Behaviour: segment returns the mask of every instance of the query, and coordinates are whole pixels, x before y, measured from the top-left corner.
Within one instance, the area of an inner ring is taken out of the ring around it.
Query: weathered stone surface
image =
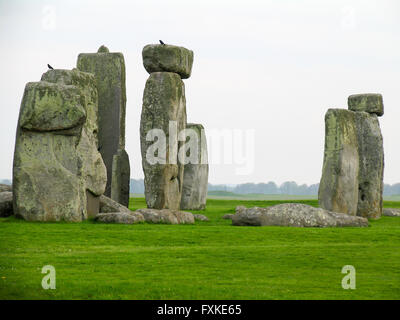
[[[383,149],[383,141],[377,115],[364,112],[356,112],[340,109],[329,109],[325,118],[325,147],[323,171],[319,189],[319,203],[321,207],[327,210],[370,218],[379,218],[382,212],[384,156]]]
[[[113,158],[112,171],[111,194],[112,199],[127,207],[129,206],[130,190],[130,168],[129,157],[124,149],[119,149],[117,153]]]
[[[12,192],[12,187],[11,185],[1,184],[0,185],[0,192],[6,192],[4,191]]]
[[[383,116],[384,112],[383,98],[381,94],[375,94],[369,93],[371,94],[358,94],[352,95],[348,97],[348,106],[350,111],[366,112],[371,114],[375,114],[378,116]]]
[[[384,161],[383,140],[379,124],[379,120],[375,114],[371,114],[364,112],[356,112],[356,124],[358,145],[359,161],[358,186],[358,200],[357,215],[360,216],[375,219],[379,218],[382,214],[383,196],[383,181]]]
[[[87,190],[86,192],[87,204],[87,208],[86,206],[87,212],[87,216],[88,218],[92,218],[96,216],[100,211],[99,212],[100,204],[100,197],[98,196],[93,195],[90,191]]]
[[[222,216],[222,219],[231,220],[232,220],[232,219],[234,215],[235,214],[224,214],[226,215]]]
[[[260,226],[261,224],[260,218],[260,214],[268,209],[269,208],[261,208],[257,207],[251,208],[247,208],[243,206],[237,206],[235,212],[237,213],[231,216],[232,224],[238,226]]]
[[[162,210],[154,209],[139,209],[134,212],[142,214],[146,222],[152,223],[179,224],[194,224],[195,220],[193,214],[189,212],[167,209],[160,209]]]
[[[178,142],[178,133],[185,129],[186,125],[186,112],[185,89],[184,84],[178,74],[165,72],[156,72],[151,74],[146,83],[143,100],[140,129],[142,163],[144,174],[145,194],[147,206],[151,208],[161,209],[166,208],[178,210],[180,207],[182,190],[184,166],[183,164],[184,156],[178,162],[178,152],[183,142]],[[155,132],[153,129],[159,129]]]
[[[74,70],[50,70],[43,75],[41,82],[27,84],[21,106],[16,138],[13,169],[13,203],[15,215],[27,220],[44,221],[80,221],[87,218],[87,190],[97,197],[104,192],[106,181],[106,173],[104,164],[100,154],[97,150],[97,91],[93,75]]]
[[[99,53],[109,53],[109,49],[105,46],[103,45],[99,47],[98,52]]]
[[[12,192],[6,191],[2,192],[0,192],[0,217],[7,217],[13,215],[13,196]]]
[[[264,226],[280,226],[303,227],[364,227],[368,226],[368,219],[361,217],[353,216],[345,214],[332,212],[321,208],[317,208],[307,205],[295,203],[286,203],[266,208],[259,208],[257,207],[239,210],[237,214],[232,217],[233,225]]]
[[[358,183],[359,161],[356,122],[356,113],[351,111],[340,109],[329,109],[326,114],[325,119],[325,148],[322,177],[321,178],[318,197],[321,208],[331,211],[353,215],[357,214],[358,192]]]
[[[129,208],[124,206],[108,197],[104,195],[101,195],[100,198],[100,210],[99,208],[100,213],[108,213],[117,212],[128,213],[128,214],[132,212]]]
[[[208,186],[208,174],[209,170],[206,137],[204,131],[204,127],[200,124],[193,124],[191,123],[186,125],[186,134],[188,138],[185,144],[186,157],[185,159],[187,163],[184,166],[184,174],[182,195],[181,202],[181,209],[186,210],[203,210],[206,206],[206,202]]]
[[[187,49],[183,47],[168,45],[152,44],[154,45],[146,45],[143,49],[142,54],[143,60],[143,64],[145,68],[148,73],[159,72],[171,72],[176,73],[180,75],[182,79],[190,78],[193,62],[193,51]]]
[[[112,173],[113,157],[117,154],[119,149],[125,149],[125,134],[126,100],[125,69],[124,57],[122,53],[110,53],[106,46],[101,46],[97,53],[82,53],[78,56],[77,69],[94,74],[96,80],[98,92],[98,111],[99,115],[98,128],[99,150],[102,156],[107,169],[107,184],[105,194],[110,197],[113,177]],[[126,205],[126,196],[123,192],[129,188],[129,177],[124,176],[120,178],[119,193],[122,200]],[[128,158],[126,153],[124,159]]]
[[[129,213],[121,212],[112,212],[110,213],[101,213],[97,215],[96,216],[94,220],[99,222],[108,223],[130,224],[134,224],[136,223],[143,222],[144,220],[143,216],[141,214],[134,212]]]
[[[70,85],[66,86],[61,84],[42,81],[40,82],[32,82],[27,84],[23,101],[24,107],[20,116],[20,127],[27,130],[36,131],[48,131],[67,130],[82,125],[86,119],[86,112],[80,88]]]
[[[197,221],[201,221],[206,222],[210,221],[209,218],[204,215],[200,214],[193,214],[195,220]]]
[[[340,213],[330,212],[321,208],[315,208],[311,206],[303,204],[296,204],[286,203],[270,207],[267,212],[261,214],[261,225],[265,226],[268,225],[293,226],[298,227],[364,227],[368,226],[368,220],[364,218]]]
[[[383,211],[383,215],[386,216],[396,217],[400,217],[400,209],[388,208],[384,208]]]

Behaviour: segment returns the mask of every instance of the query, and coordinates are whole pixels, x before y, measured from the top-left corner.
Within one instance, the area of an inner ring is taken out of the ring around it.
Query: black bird
[[[47,64],[48,68],[52,70],[54,70],[54,69],[51,65]]]
[[[159,41],[161,45],[165,45],[165,43],[161,40],[159,40]]]

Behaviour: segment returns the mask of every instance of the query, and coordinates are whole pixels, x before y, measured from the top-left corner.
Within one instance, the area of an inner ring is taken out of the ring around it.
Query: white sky
[[[329,107],[347,108],[347,96],[354,93],[377,92],[384,94],[385,114],[381,121],[385,151],[385,183],[400,182],[400,145],[399,141],[400,105],[400,2],[395,0],[323,1],[278,0],[274,1],[116,1],[10,1],[0,0],[0,148],[2,152],[0,160],[0,178],[11,178],[13,152],[18,112],[25,84],[30,81],[39,81],[49,62],[55,68],[74,68],[79,52],[95,52],[102,43],[111,50],[124,53],[127,70],[127,115],[126,148],[130,156],[132,178],[143,177],[140,154],[139,129],[142,96],[147,74],[142,66],[141,52],[144,45],[157,42],[161,39],[170,44],[181,45],[193,50],[195,55],[192,77],[185,80],[188,122],[202,123],[206,129],[255,129],[255,168],[250,174],[237,175],[235,165],[211,165],[209,181],[213,183],[276,182],[291,180],[307,184],[319,182],[322,167],[324,136],[324,114]]]

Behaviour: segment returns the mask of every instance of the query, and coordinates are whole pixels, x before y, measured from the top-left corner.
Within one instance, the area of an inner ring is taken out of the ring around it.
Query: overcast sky
[[[380,120],[384,139],[385,157],[385,183],[400,182],[400,2],[396,0],[322,1],[278,0],[264,1],[148,1],[44,1],[0,0],[0,150],[0,178],[11,178],[15,133],[20,104],[25,83],[39,80],[48,62],[56,68],[70,69],[75,67],[78,54],[82,52],[94,52],[104,43],[111,51],[122,52],[126,61],[127,113],[126,148],[130,156],[132,178],[143,178],[140,155],[139,128],[143,89],[148,75],[142,65],[141,50],[146,44],[157,43],[160,38],[170,44],[181,45],[194,51],[195,58],[191,78],[185,80],[188,122],[202,123],[207,131],[226,129],[237,130],[255,130],[254,169],[238,175],[238,165],[210,165],[209,182],[214,183],[275,182],[280,183],[289,180],[307,184],[319,182],[322,168],[324,139],[324,114],[329,107],[347,108],[347,96],[354,93],[377,92],[384,94],[385,114]]]

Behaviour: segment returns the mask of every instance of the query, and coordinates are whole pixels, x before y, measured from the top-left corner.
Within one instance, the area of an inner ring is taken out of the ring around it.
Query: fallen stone
[[[167,72],[156,72],[151,74],[146,83],[143,99],[143,104],[141,116],[140,132],[142,164],[144,173],[145,197],[148,208],[162,209],[166,208],[170,209],[179,210],[181,201],[184,167],[183,159],[178,159],[178,151],[183,143],[178,141],[178,135],[186,126],[186,110],[185,91],[184,84],[178,74]]]
[[[4,192],[0,192],[0,217],[7,217],[13,215],[13,196],[12,192],[6,191],[2,191]]]
[[[50,70],[44,74],[40,82],[27,84],[21,106],[17,130],[13,168],[13,198],[14,214],[27,220],[38,221],[81,221],[88,218],[88,191],[96,198],[103,193],[106,185],[106,170],[101,156],[97,149],[97,90],[93,75],[74,70]]]
[[[123,212],[112,212],[110,213],[100,213],[93,219],[96,221],[106,223],[130,224],[134,224],[136,223],[143,222],[144,220],[143,216],[141,214],[134,212],[129,213]]]
[[[194,224],[195,221],[193,213],[168,209],[163,209],[159,210],[146,208],[148,209],[139,209],[134,212],[142,214],[146,222],[158,224],[158,223],[173,224]]]
[[[328,211],[321,208],[315,208],[309,205],[289,203],[285,203],[267,208],[259,208],[257,207],[239,210],[239,211],[232,219],[233,225],[244,226],[242,225],[261,226],[280,226],[303,227],[364,227],[368,226],[368,221],[366,218]]]
[[[320,207],[327,210],[352,215],[357,215],[359,160],[356,121],[356,113],[354,112],[342,109],[329,109],[325,116],[325,148],[322,175],[320,183],[318,197]]]
[[[77,69],[94,74],[96,80],[98,92],[98,111],[99,115],[98,128],[98,133],[99,149],[107,169],[107,182],[105,195],[119,201],[127,207],[129,200],[129,194],[127,201],[126,190],[129,190],[130,170],[126,170],[129,166],[129,158],[126,153],[122,155],[119,151],[125,149],[126,96],[125,71],[124,57],[122,53],[110,53],[106,46],[101,46],[96,53],[82,53],[78,55]],[[113,169],[114,155],[119,156],[116,164],[118,168]],[[112,187],[114,175],[118,181],[114,183],[114,198],[112,195]],[[120,173],[116,175],[112,173],[121,169]]]
[[[267,208],[254,207],[252,208],[247,208],[243,206],[240,206],[236,207],[236,214],[232,215],[231,220],[232,220],[232,224],[236,226],[261,226],[261,222],[260,217],[261,213],[269,209]]]
[[[143,64],[145,68],[148,73],[161,72],[171,72],[179,74],[182,79],[190,78],[193,62],[193,51],[186,49],[187,48],[171,45],[165,45],[155,44],[153,45],[146,45],[143,49],[142,54],[143,60]]]
[[[11,185],[1,184],[0,185],[0,192],[4,192],[9,191],[7,192],[12,192],[12,187]]]
[[[285,204],[282,204],[270,207],[268,211],[261,215],[261,225],[276,225],[302,227],[364,227],[368,226],[368,220],[365,218],[339,213],[333,212],[303,204],[294,204],[289,203]]]
[[[204,215],[200,214],[193,214],[195,220],[197,221],[201,221],[206,222],[210,221],[209,218]]]
[[[101,195],[100,198],[100,210],[99,208],[100,213],[109,213],[118,212],[130,214],[132,212],[129,208],[124,206],[108,197],[104,195]]]
[[[349,110],[353,111],[362,112],[366,112],[371,114],[375,114],[378,116],[383,116],[384,112],[383,98],[381,94],[375,94],[369,93],[371,94],[358,94],[352,95],[348,97],[348,104]]]
[[[232,220],[232,219],[234,215],[235,214],[224,214],[226,215],[222,216],[222,219],[231,220]]]
[[[386,216],[396,217],[400,217],[400,209],[388,208],[384,208],[383,211],[383,215]]]
[[[186,158],[187,163],[184,166],[184,174],[182,195],[181,202],[181,209],[186,210],[204,210],[206,206],[208,183],[208,174],[209,170],[206,139],[204,131],[204,127],[200,124],[186,124],[186,134],[189,139],[190,140],[185,142]]]

